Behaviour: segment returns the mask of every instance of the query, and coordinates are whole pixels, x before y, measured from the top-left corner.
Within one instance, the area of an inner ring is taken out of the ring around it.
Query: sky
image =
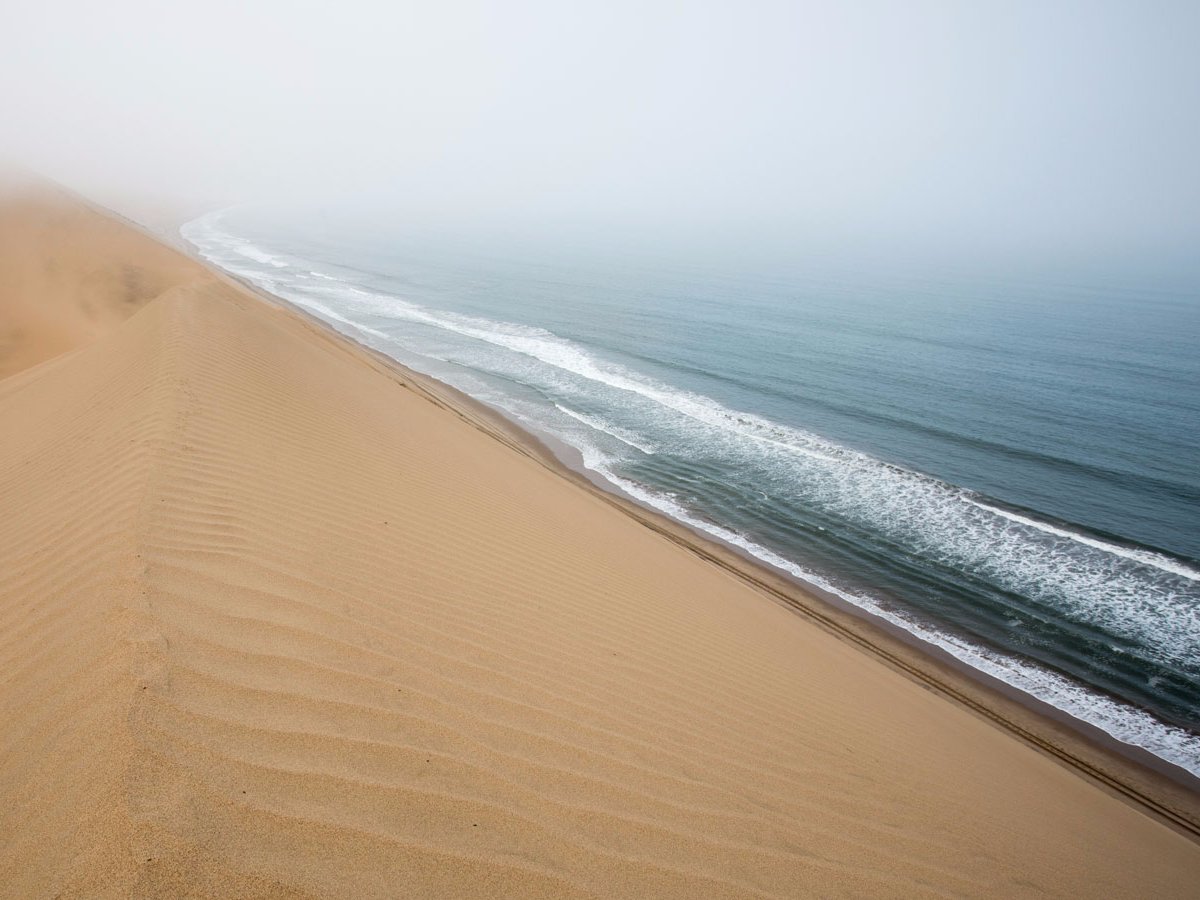
[[[1013,252],[1185,256],[1200,243],[1200,52],[1200,3],[1190,2],[768,2],[461,2],[304,1],[6,0],[0,7],[0,155],[115,205],[152,202],[200,207],[262,201],[360,204],[427,221],[474,221],[500,227],[625,229],[646,237],[695,234],[712,238],[834,245],[859,242]]]

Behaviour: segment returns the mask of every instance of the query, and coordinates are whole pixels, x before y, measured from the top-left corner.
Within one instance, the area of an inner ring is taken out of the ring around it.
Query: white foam
[[[279,295],[308,309],[327,319],[346,325],[355,333],[368,334],[389,341],[390,336],[379,330],[354,321],[319,303],[309,298],[286,291],[278,291]]]
[[[269,265],[275,268],[288,268],[289,264],[278,256],[266,252],[251,241],[228,234],[220,230],[219,224],[232,209],[226,209],[209,214],[186,224],[180,230],[181,235],[202,249],[213,250],[212,245],[216,244],[218,250],[230,251],[249,260]]]
[[[967,499],[968,502],[999,516],[1056,536],[1066,538],[1102,551],[1127,558],[1140,564],[1150,566],[1193,581],[1200,581],[1200,572],[1157,553],[1125,547],[1067,530],[974,500]]]
[[[628,432],[613,425],[555,403],[555,407],[568,416],[596,430],[604,433],[647,455],[654,455],[658,450],[647,443],[640,441]]]

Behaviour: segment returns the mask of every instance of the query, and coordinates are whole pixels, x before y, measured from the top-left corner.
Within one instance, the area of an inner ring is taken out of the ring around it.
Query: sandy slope
[[[85,344],[124,321],[132,313],[172,285],[203,276],[199,265],[131,230],[113,227],[112,220],[82,205],[66,195],[23,180],[0,180],[0,378]]]
[[[2,296],[33,344],[8,351],[10,368],[98,334],[90,344],[0,381],[0,891],[5,896],[628,896],[986,895],[1185,896],[1200,882],[1200,847],[974,716],[836,639],[419,394],[377,361],[297,316],[229,286],[123,226],[56,202],[7,213],[4,234],[21,233],[24,257],[2,256],[28,285],[39,260],[62,260],[48,295]],[[164,292],[127,319],[121,279],[89,277],[131,267]],[[100,318],[61,312],[84,296]]]

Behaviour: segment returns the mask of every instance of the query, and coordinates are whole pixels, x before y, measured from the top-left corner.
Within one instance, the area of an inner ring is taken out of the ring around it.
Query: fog
[[[1184,258],[1200,237],[1200,53],[1200,3],[827,2],[390,3],[376,2],[15,2],[0,9],[0,149],[4,156],[117,206],[190,208],[257,201],[353,204],[432,222],[466,222],[525,229],[627,230],[651,240],[687,237],[813,246],[942,247],[967,254],[988,251]]]

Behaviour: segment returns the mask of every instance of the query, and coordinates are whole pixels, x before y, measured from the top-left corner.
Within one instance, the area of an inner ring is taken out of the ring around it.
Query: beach
[[[1199,804],[1193,790],[1083,738],[722,548],[573,477],[530,437],[451,390],[406,371],[282,303],[243,287],[120,220],[50,187],[24,188],[0,204],[0,615],[5,677],[0,695],[0,892],[5,896],[443,897],[1191,896],[1200,877]]]
[[[1067,282],[947,271],[912,260],[908,273],[866,256],[832,265],[803,258],[751,268],[716,255],[636,260],[624,251],[568,247],[550,234],[524,248],[502,236],[423,235],[401,221],[366,222],[350,209],[285,211],[262,205],[204,214],[169,232],[219,270],[286,303],[404,367],[455,388],[562,450],[563,461],[614,495],[629,499],[848,609],[1092,732],[1193,780],[1200,775],[1200,631],[1194,476],[1200,467],[1192,436],[1197,306],[1176,290],[1146,300],[1145,289],[1076,270]]]

